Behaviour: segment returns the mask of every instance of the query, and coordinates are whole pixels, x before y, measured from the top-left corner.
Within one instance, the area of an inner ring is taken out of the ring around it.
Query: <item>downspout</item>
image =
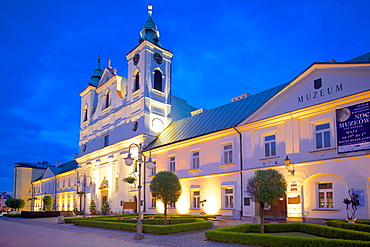
[[[242,172],[243,168],[243,163],[242,140],[242,135],[240,131],[235,127],[233,127],[235,130],[239,135],[239,144],[240,162],[240,200],[241,198],[240,205],[240,219],[242,219],[243,213],[243,176]]]
[[[54,200],[53,207],[55,211],[58,211],[56,206],[57,196],[56,198],[57,192],[57,184],[56,173],[54,176],[54,183],[55,181],[54,186]]]

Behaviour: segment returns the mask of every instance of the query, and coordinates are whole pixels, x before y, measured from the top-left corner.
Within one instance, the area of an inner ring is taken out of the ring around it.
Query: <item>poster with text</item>
[[[342,153],[353,152],[357,151],[370,150],[370,102],[367,102],[359,104],[350,106],[336,110],[337,137],[338,153]]]

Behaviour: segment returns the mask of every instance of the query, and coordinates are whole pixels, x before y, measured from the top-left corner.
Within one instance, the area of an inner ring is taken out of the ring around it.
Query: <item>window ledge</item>
[[[329,147],[331,148],[326,148],[314,150],[310,150],[309,153],[315,154],[316,153],[321,153],[334,151],[337,149],[334,147]]]
[[[340,209],[330,208],[315,208],[311,210],[314,211],[331,211],[338,212],[339,210]]]
[[[236,163],[231,163],[229,164],[222,164],[218,166],[221,168],[229,169],[228,168],[236,165],[234,164]]]
[[[102,110],[102,112],[108,111],[108,110],[112,108],[111,104],[110,106],[107,107]]]
[[[235,210],[235,208],[222,208],[219,210]]]
[[[259,160],[263,162],[264,161],[269,161],[273,160],[278,159],[281,157],[279,156],[272,156],[268,157],[260,158]]]
[[[201,169],[199,168],[197,169],[192,169],[187,172],[191,173],[195,173],[194,174],[201,171]]]

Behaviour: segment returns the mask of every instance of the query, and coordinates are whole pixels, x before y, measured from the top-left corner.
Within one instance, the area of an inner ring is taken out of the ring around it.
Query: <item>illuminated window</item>
[[[274,135],[268,135],[270,136],[265,136],[264,138],[265,156],[266,157],[276,156],[276,136]]]
[[[200,190],[192,190],[192,208],[197,209],[201,208],[200,207]]]
[[[155,70],[154,73],[154,89],[158,90],[159,91],[163,92],[162,78],[162,74],[159,70]]]
[[[234,188],[229,186],[222,188],[223,198],[223,207],[227,209],[228,208],[234,208]]]
[[[200,166],[200,152],[198,151],[194,152],[192,152],[192,162],[191,162],[193,170],[194,169],[198,169]]]
[[[176,170],[175,157],[170,157],[169,164],[169,171],[175,172]]]
[[[135,77],[133,91],[134,92],[140,89],[140,85],[139,81],[140,77],[140,73],[138,71]]]
[[[233,153],[232,148],[232,144],[227,144],[229,145],[224,145],[223,148],[223,160],[224,164],[229,164],[233,163],[233,159],[232,155]]]
[[[318,199],[318,207],[321,208],[332,208],[334,207],[333,202],[334,202],[333,197],[333,184],[327,182],[317,183]]]
[[[330,123],[326,123],[317,125],[314,126],[315,130],[315,149],[320,149],[327,148],[331,147],[331,134]]]

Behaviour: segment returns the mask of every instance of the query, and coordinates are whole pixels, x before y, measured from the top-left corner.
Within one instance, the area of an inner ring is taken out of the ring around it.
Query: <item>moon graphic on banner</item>
[[[350,116],[351,114],[350,110],[347,108],[344,108],[337,110],[336,115],[337,121],[342,122],[346,121]]]

